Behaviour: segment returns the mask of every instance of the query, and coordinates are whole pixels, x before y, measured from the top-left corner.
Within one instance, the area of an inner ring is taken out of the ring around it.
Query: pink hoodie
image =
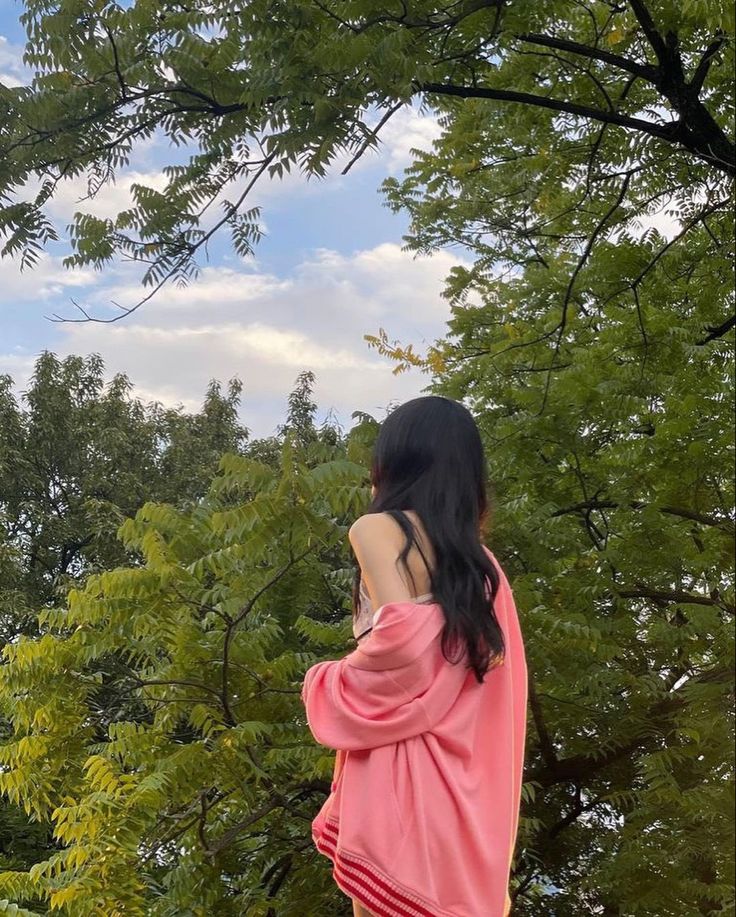
[[[366,640],[341,660],[317,662],[305,674],[302,695],[311,732],[318,743],[337,750],[331,792],[311,824],[315,847],[332,861],[332,876],[340,889],[380,917],[504,917],[509,911],[508,883],[518,824],[526,729],[527,671],[523,642],[513,596],[505,574],[491,551],[484,546],[499,572],[500,586],[493,606],[506,640],[505,663],[488,671],[481,686],[466,665],[465,654],[455,666],[443,658],[440,641],[445,618],[441,605],[399,601],[382,605],[380,619]]]

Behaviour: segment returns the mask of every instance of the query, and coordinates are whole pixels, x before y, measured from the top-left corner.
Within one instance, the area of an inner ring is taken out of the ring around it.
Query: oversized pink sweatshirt
[[[484,546],[499,572],[500,584],[493,606],[506,640],[505,663],[490,670],[479,685],[465,655],[454,665],[443,658],[440,639],[445,619],[440,603],[387,602],[373,631],[357,648],[340,660],[319,662],[306,671],[302,691],[309,728],[318,743],[337,750],[331,791],[311,825],[316,848],[331,860],[333,878],[340,889],[380,917],[505,917],[509,910],[508,883],[518,824],[526,729],[527,671],[523,642],[513,596],[507,578],[491,551]]]

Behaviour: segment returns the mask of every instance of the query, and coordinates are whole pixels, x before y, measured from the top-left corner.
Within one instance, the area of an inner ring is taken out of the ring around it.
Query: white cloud
[[[140,307],[146,310],[137,316],[136,321],[148,322],[145,316],[162,312],[180,314],[213,310],[222,315],[224,307],[233,306],[236,314],[242,314],[242,305],[255,300],[262,300],[269,295],[286,292],[292,288],[292,281],[256,271],[247,266],[237,269],[222,266],[202,268],[198,279],[185,286],[170,284],[162,288],[153,298],[150,305]],[[103,306],[110,303],[119,303],[122,308],[132,308],[150,289],[141,287],[132,265],[129,270],[119,272],[121,282],[100,287],[93,292],[90,301],[92,306]],[[109,317],[94,310],[97,317]],[[127,275],[132,277],[126,283]]]
[[[36,265],[21,272],[19,259],[0,258],[0,305],[4,304],[9,305],[20,302],[45,300],[55,300],[69,288],[79,289],[94,283],[100,278],[93,270],[77,268],[69,270],[63,267],[61,258],[44,253],[40,254]]]
[[[241,415],[254,436],[268,435],[284,420],[288,396],[300,371],[311,368],[316,377],[314,394],[321,416],[333,409],[346,430],[351,425],[350,412],[360,408],[381,417],[388,402],[417,396],[430,378],[416,370],[393,376],[394,363],[382,357],[363,340],[364,333],[376,334],[382,326],[391,337],[418,348],[444,334],[449,308],[439,295],[442,280],[456,259],[446,252],[416,260],[394,244],[386,243],[348,255],[321,248],[286,278],[264,273],[254,267],[205,269],[199,280],[184,289],[167,288],[131,315],[112,323],[78,322],[55,325],[60,337],[52,348],[58,355],[101,353],[109,378],[116,372],[128,373],[140,398],[197,409],[210,379],[240,378],[244,381]],[[91,314],[106,317],[113,314],[99,307],[123,292],[138,299],[142,288],[117,284],[92,289]],[[78,315],[71,306],[65,309],[57,305],[55,310],[72,318]]]
[[[447,304],[439,295],[442,283],[453,265],[466,262],[460,257],[443,250],[430,257],[415,257],[394,243],[382,243],[375,247],[348,255],[325,249],[318,250],[312,258],[298,268],[298,288],[308,290],[315,286],[332,290],[335,303],[351,302],[351,311],[365,319],[380,318],[393,311],[402,323],[421,323],[443,321],[450,315]]]
[[[392,174],[402,171],[414,160],[412,149],[431,150],[433,141],[439,137],[442,131],[435,114],[422,114],[415,108],[404,108],[389,120],[380,134],[383,144],[383,160]]]
[[[107,328],[103,333],[114,350],[160,351],[169,350],[177,353],[187,361],[183,365],[189,369],[206,355],[217,354],[218,362],[256,360],[265,366],[278,367],[297,372],[307,365],[316,372],[325,369],[357,369],[369,371],[378,369],[375,362],[361,357],[349,348],[334,349],[326,347],[302,332],[283,329],[258,321],[245,324],[230,323],[193,325],[178,327],[117,323]],[[98,325],[83,323],[70,328],[69,337],[76,341],[75,351],[87,351],[101,339]]]
[[[240,377],[244,383],[240,415],[254,436],[270,434],[284,420],[288,395],[300,370],[312,369],[316,374],[315,399],[322,417],[333,408],[344,428],[351,426],[350,413],[358,408],[381,416],[387,403],[416,396],[430,379],[416,370],[393,376],[394,363],[378,355],[362,338],[385,328],[390,337],[418,348],[444,334],[450,309],[439,295],[444,277],[459,258],[444,252],[416,259],[393,242],[354,252],[318,248],[286,274],[264,272],[257,259],[205,267],[188,287],[167,286],[134,313],[113,323],[82,322],[71,296],[94,317],[110,318],[120,313],[114,302],[130,308],[151,290],[140,286],[140,265],[118,262],[101,270],[65,271],[59,258],[44,253],[36,268],[21,275],[16,262],[0,261],[0,307],[34,303],[36,317],[55,313],[75,321],[48,325],[50,334],[33,333],[58,355],[101,353],[108,377],[124,371],[134,383],[134,393],[143,399],[197,411],[210,380]],[[408,165],[411,147],[427,147],[439,131],[434,119],[407,107],[384,126],[378,151],[368,151],[345,177],[340,174],[350,157],[347,153],[332,165],[325,180],[306,180],[297,167],[283,180],[264,180],[248,205],[277,202],[285,208],[298,207],[300,200],[320,195],[317,206],[352,207],[356,173],[379,177]],[[62,231],[75,210],[110,218],[131,205],[131,185],[135,182],[161,189],[166,185],[161,164],[184,154],[166,149],[166,140],[157,134],[136,149],[136,169],[119,172],[116,183],[104,186],[94,198],[85,200],[87,185],[83,176],[61,184],[47,209]],[[36,356],[0,342],[0,370],[6,366],[21,390],[31,374]],[[234,201],[239,189],[232,185],[224,195]]]
[[[0,82],[9,87],[15,87],[27,83],[30,79],[31,75],[22,60],[23,50],[22,46],[12,44],[5,36],[0,35]]]

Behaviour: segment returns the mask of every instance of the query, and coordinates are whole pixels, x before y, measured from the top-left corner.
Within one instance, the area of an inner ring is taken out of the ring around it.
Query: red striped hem
[[[353,871],[352,864],[348,865],[342,852],[337,853],[332,845],[322,839],[316,846],[333,860],[333,876],[341,889],[367,907],[378,917],[418,917],[418,915],[434,917],[432,913],[426,910],[416,911],[413,907],[409,909],[396,900],[391,889],[386,892],[385,888],[375,888],[372,883],[377,880],[376,874],[366,870],[367,880],[357,871]]]
[[[376,877],[368,872],[367,882],[359,872],[353,872],[352,865],[347,865],[342,853],[336,853],[334,846],[321,839],[316,846],[333,860],[333,876],[341,889],[367,907],[379,917],[416,917],[420,913],[413,909],[409,910],[397,902],[381,888],[375,889],[371,883]],[[431,912],[422,911],[423,916]]]
[[[351,854],[341,850],[338,854],[338,868],[345,874],[353,873],[354,878],[362,885],[372,881],[379,886],[379,891],[373,893],[386,898],[386,902],[400,909],[402,917],[436,917],[435,913],[424,906],[420,900],[413,896],[409,897],[398,889],[395,884],[382,875],[376,872],[375,867],[366,865]],[[330,835],[324,842],[332,845],[335,851],[338,832],[335,824],[327,823],[325,827],[325,834]],[[347,858],[348,862],[342,862]],[[397,900],[392,901],[391,897]]]
[[[338,850],[336,845],[338,833],[335,823],[325,822],[321,836],[314,836],[316,848],[333,861],[333,877],[338,885],[345,893],[370,909],[379,917],[453,917],[448,912],[442,911],[427,902],[421,900],[413,893],[408,893],[400,888],[384,874],[362,858],[343,850]]]

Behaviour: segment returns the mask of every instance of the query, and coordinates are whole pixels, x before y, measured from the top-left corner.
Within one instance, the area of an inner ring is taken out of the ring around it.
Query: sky
[[[459,251],[418,257],[402,249],[407,217],[388,210],[378,188],[384,176],[401,174],[411,160],[411,148],[428,148],[440,130],[431,115],[406,108],[385,125],[379,151],[366,153],[345,176],[339,174],[347,160],[337,162],[323,181],[295,175],[263,182],[250,204],[261,204],[266,236],[256,245],[255,256],[245,260],[236,255],[224,233],[215,242],[199,276],[186,289],[169,285],[134,313],[113,323],[52,320],[83,318],[74,301],[92,315],[106,318],[118,312],[113,302],[132,307],[148,290],[140,286],[141,268],[118,261],[100,271],[63,268],[62,261],[69,244],[53,243],[34,268],[21,272],[17,260],[0,259],[0,372],[12,376],[17,399],[28,386],[38,354],[47,349],[59,356],[101,354],[107,379],[122,371],[132,380],[134,397],[198,411],[211,378],[225,384],[236,375],[243,381],[240,416],[253,438],[270,435],[285,418],[288,397],[301,370],[313,370],[317,424],[330,415],[347,431],[352,425],[351,413],[360,409],[382,420],[388,406],[422,394],[431,377],[415,368],[394,376],[395,363],[377,353],[362,337],[385,329],[389,337],[420,352],[445,333],[451,308],[440,295],[444,279],[453,265],[465,262]],[[134,149],[129,167],[91,201],[79,202],[87,187],[80,179],[64,183],[47,210],[62,234],[76,208],[109,217],[128,205],[132,182],[161,186],[163,166],[182,157],[160,137]],[[13,86],[25,81],[22,53],[25,37],[18,20],[22,5],[16,0],[0,0],[0,81]]]

